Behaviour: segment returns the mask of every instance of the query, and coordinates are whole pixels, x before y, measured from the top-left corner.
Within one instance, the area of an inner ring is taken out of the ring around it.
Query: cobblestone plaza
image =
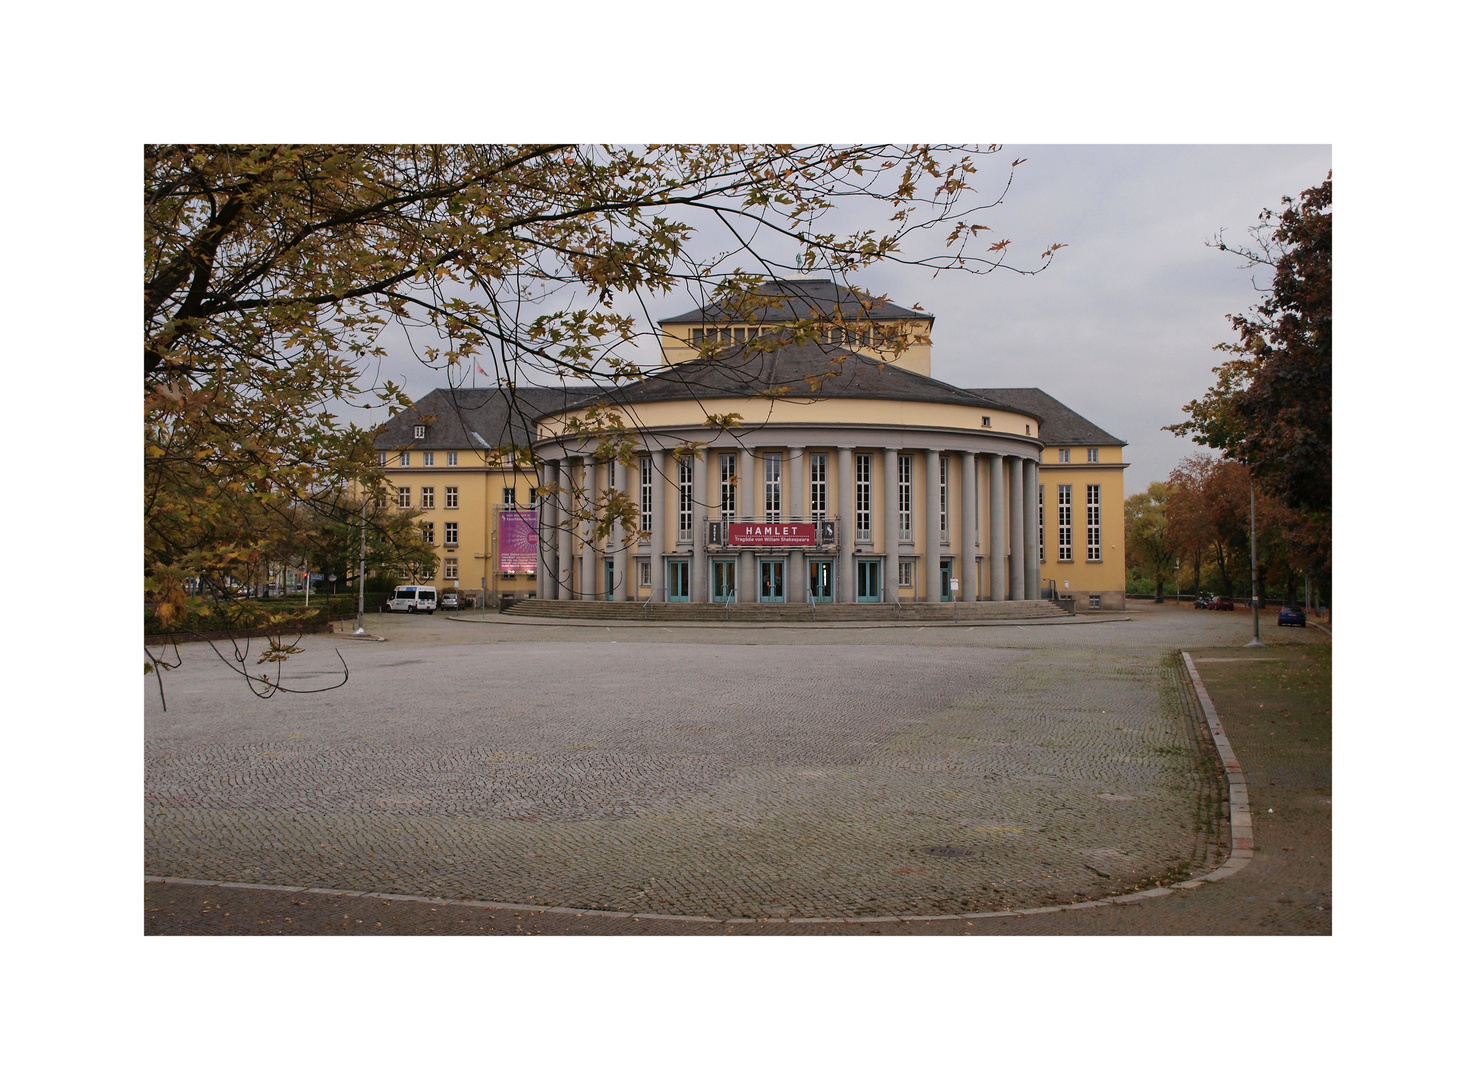
[[[482,623],[383,615],[369,624],[389,642],[344,642],[340,635],[304,639],[285,684],[300,689],[335,682],[338,646],[352,670],[348,685],[326,693],[257,699],[203,644],[185,647],[185,666],[166,677],[167,713],[151,680],[146,687],[145,873],[158,876],[311,886],[608,910],[754,918],[949,914],[1106,896],[1186,874],[1214,853],[1218,789],[1197,748],[1173,648],[1242,643],[1241,621],[1191,611],[1043,626],[772,627],[550,626],[504,618]]]

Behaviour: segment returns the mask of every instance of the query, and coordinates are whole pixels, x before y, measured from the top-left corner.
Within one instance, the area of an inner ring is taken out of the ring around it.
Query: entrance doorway
[[[736,563],[731,560],[714,560],[713,564],[712,589],[712,598],[714,602],[724,602],[736,594]]]
[[[940,600],[946,602],[954,600],[954,594],[951,589],[953,562],[951,558],[940,559],[940,590],[938,595]]]
[[[613,601],[615,598],[615,567],[613,558],[604,560],[605,594],[604,600]]]
[[[881,560],[860,560],[857,564],[857,603],[873,603],[881,601]]]
[[[689,602],[689,571],[690,565],[688,559],[673,560],[668,563],[668,595],[667,599],[671,602]]]
[[[786,560],[760,560],[760,593],[759,598],[761,602],[783,602],[785,598],[785,574]]]
[[[815,560],[809,562],[809,595],[816,603],[833,602],[833,560]]]

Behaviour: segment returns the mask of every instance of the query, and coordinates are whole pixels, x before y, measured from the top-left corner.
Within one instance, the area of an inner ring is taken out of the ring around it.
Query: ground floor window
[[[446,580],[455,580],[459,578],[458,563],[458,558],[448,557],[444,559],[444,568],[443,575]]]
[[[1086,486],[1087,561],[1100,561],[1102,557],[1101,548],[1101,504],[1100,485],[1092,484]]]
[[[1073,560],[1072,515],[1072,486],[1058,484],[1058,561],[1067,562]]]
[[[1101,598],[1100,594],[1089,594],[1088,601],[1088,605],[1089,609],[1101,609]]]
[[[899,587],[905,588],[909,588],[913,587],[913,560],[900,560],[898,567],[898,581]]]
[[[651,584],[651,565],[649,560],[643,559],[638,561],[638,582],[641,587],[649,588]]]

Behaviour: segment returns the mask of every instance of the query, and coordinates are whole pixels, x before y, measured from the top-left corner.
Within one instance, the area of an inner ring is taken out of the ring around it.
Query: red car
[[[1207,606],[1210,610],[1231,611],[1235,610],[1235,606],[1232,598],[1228,596],[1213,596]]]

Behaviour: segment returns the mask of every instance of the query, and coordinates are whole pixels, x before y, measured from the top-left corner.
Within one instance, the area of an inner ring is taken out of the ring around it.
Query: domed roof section
[[[863,291],[840,285],[828,278],[797,278],[765,282],[756,289],[757,296],[772,299],[757,305],[755,311],[738,313],[717,303],[710,303],[679,316],[661,320],[661,324],[744,322],[751,323],[788,322],[805,319],[836,318],[847,321],[912,319],[932,321],[933,316],[925,312],[906,308],[886,300],[879,300]]]
[[[752,343],[662,369],[641,380],[609,390],[578,404],[585,406],[599,402],[622,406],[661,401],[774,397],[785,400],[858,399],[927,402],[996,408],[1038,418],[1032,409],[1007,405],[884,361],[836,348],[807,343],[764,348],[765,336]]]

